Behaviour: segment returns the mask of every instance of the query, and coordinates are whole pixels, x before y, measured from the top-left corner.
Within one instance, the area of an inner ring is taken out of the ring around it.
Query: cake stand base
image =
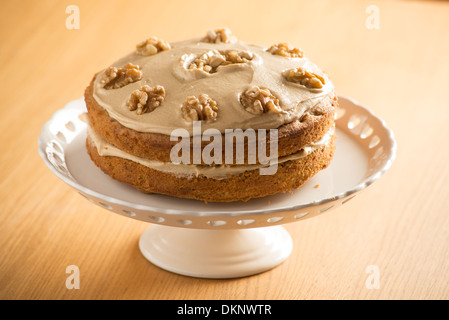
[[[145,258],[155,265],[168,271],[187,276],[202,278],[235,278],[253,275],[269,270],[283,262],[290,254],[292,250],[292,240],[288,232],[280,226],[235,230],[209,230],[180,228],[156,225],[152,225],[140,236],[139,247]]]

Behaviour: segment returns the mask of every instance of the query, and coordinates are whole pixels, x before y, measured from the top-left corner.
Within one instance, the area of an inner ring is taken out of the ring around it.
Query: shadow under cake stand
[[[232,278],[253,275],[266,271],[278,265],[288,258],[292,250],[292,240],[289,234],[281,225],[313,217],[344,204],[379,178],[391,165],[396,153],[396,144],[392,132],[383,121],[369,110],[349,98],[339,97],[339,106],[336,117],[337,145],[335,156],[329,167],[320,172],[295,191],[243,202],[227,203],[209,203],[154,194],[145,194],[129,186],[111,179],[92,163],[85,148],[86,125],[81,115],[87,111],[83,99],[72,101],[55,113],[43,127],[39,139],[39,152],[48,167],[62,180],[71,186],[92,203],[124,216],[151,223],[139,239],[139,248],[144,257],[154,264],[166,270],[182,275],[205,278]]]

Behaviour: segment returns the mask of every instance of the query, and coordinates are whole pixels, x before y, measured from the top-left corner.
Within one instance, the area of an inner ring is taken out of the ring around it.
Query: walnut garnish
[[[257,86],[255,86],[243,92],[240,98],[240,101],[247,111],[253,114],[261,114],[269,112],[279,113],[283,112],[279,104],[279,100],[271,93],[269,89],[262,89]]]
[[[323,87],[325,83],[325,79],[321,76],[315,73],[307,71],[304,67],[297,67],[299,68],[290,69],[284,72],[284,77],[289,81],[303,85],[309,88],[315,89],[319,89]]]
[[[285,57],[298,58],[302,58],[303,56],[303,51],[297,48],[293,47],[286,43],[278,43],[280,44],[275,44],[266,50],[274,55],[279,55]]]
[[[218,67],[224,65],[234,64],[241,63],[245,63],[253,59],[254,56],[251,52],[238,50],[227,50],[221,51],[215,50],[211,50],[201,55],[190,63],[190,64],[187,68],[190,70],[198,70],[203,71],[209,73],[215,73]]]
[[[164,41],[159,39],[156,37],[150,37],[150,38],[136,45],[136,53],[145,56],[151,56],[156,54],[161,51],[164,51],[172,49],[171,48],[170,44]]]
[[[248,51],[236,50],[227,50],[223,52],[223,53],[226,58],[226,61],[230,63],[244,63],[250,61],[254,58],[254,54]]]
[[[130,111],[138,110],[136,112],[139,116],[146,112],[150,112],[154,110],[161,105],[165,98],[165,91],[164,87],[159,85],[152,87],[145,85],[139,89],[132,92],[126,104]]]
[[[202,40],[202,42],[215,43],[231,43],[236,41],[235,37],[231,33],[230,29],[226,28],[221,28],[213,30],[209,30],[206,35]]]
[[[123,68],[111,67],[107,68],[102,75],[100,81],[101,86],[107,89],[115,89],[123,87],[131,83],[141,80],[142,76],[142,71],[140,70],[140,66],[131,63],[127,63]]]
[[[196,121],[211,120],[216,119],[218,113],[218,108],[217,103],[213,100],[206,94],[202,94],[197,97],[193,96],[187,97],[186,101],[183,103],[181,108],[182,114],[185,120],[190,121]]]

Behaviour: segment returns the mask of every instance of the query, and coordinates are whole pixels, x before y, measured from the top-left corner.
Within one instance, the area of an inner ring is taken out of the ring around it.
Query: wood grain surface
[[[0,5],[0,119],[2,151],[0,155],[0,299],[449,299],[449,106],[448,102],[449,46],[449,3],[444,1],[264,1],[111,1],[1,0]],[[284,226],[293,238],[294,248],[290,257],[275,269],[255,276],[226,280],[210,280],[184,277],[160,269],[144,259],[137,246],[138,239],[149,224],[114,214],[87,201],[53,174],[38,155],[37,138],[44,123],[67,102],[81,97],[93,74],[128,52],[140,41],[154,35],[171,42],[204,35],[208,29],[227,25],[241,40],[265,45],[285,41],[303,49],[307,55],[330,75],[339,94],[348,96],[369,107],[393,129],[398,143],[397,157],[391,169],[378,181],[345,205],[315,218]],[[68,289],[66,268],[71,265],[79,266],[80,289]],[[68,5],[77,5],[80,13],[80,29],[67,29]],[[379,283],[375,288],[367,285],[372,275],[370,265],[376,267]],[[379,20],[372,22],[377,9]]]

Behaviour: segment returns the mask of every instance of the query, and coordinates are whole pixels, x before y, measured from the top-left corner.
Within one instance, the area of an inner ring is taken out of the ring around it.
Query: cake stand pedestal
[[[396,145],[392,132],[383,121],[366,108],[351,99],[340,97],[336,120],[337,148],[331,164],[308,181],[299,189],[289,193],[275,195],[243,202],[223,203],[208,203],[153,194],[144,194],[129,186],[113,180],[92,163],[85,148],[86,126],[82,114],[86,112],[83,99],[73,101],[55,113],[43,127],[39,139],[39,153],[50,170],[91,202],[115,213],[153,224],[140,236],[139,247],[143,257],[161,268],[182,275],[204,278],[232,278],[254,275],[271,269],[286,260],[292,251],[292,240],[289,234],[281,225],[306,219],[316,216],[344,204],[378,179],[389,169],[395,157]]]
[[[288,232],[281,226],[235,230],[214,230],[192,229],[159,226],[155,225],[148,228],[142,235],[139,242],[139,247],[144,257],[154,264],[163,269],[182,275],[206,278],[234,278],[252,275],[266,271],[280,264],[290,255],[292,248],[292,240]]]

